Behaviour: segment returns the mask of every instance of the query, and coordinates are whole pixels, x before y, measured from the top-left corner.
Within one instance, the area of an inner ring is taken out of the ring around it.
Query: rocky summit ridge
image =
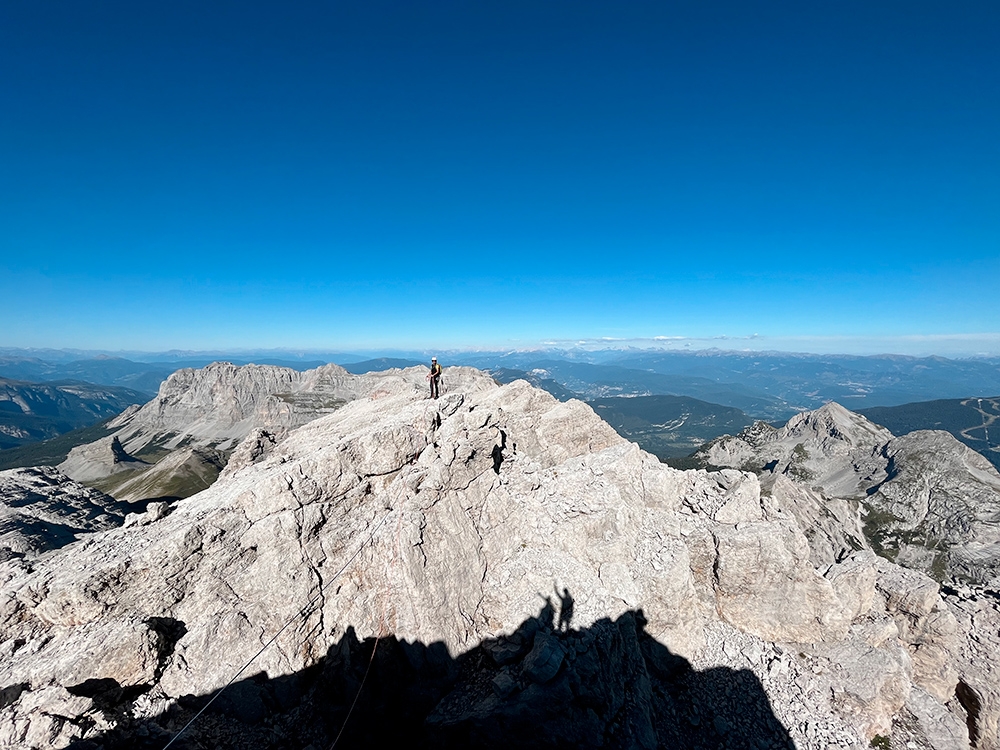
[[[252,408],[288,417],[279,435],[235,409],[224,418],[244,430],[217,482],[185,500],[155,503],[125,523],[29,559],[13,558],[0,565],[0,748],[162,747],[248,661],[253,666],[184,733],[187,747],[328,747],[343,727],[357,747],[392,735],[394,718],[413,747],[834,747],[997,748],[1000,692],[995,656],[1000,652],[1000,602],[983,589],[949,587],[873,554],[848,506],[827,515],[822,493],[779,475],[762,489],[758,474],[734,469],[674,471],[622,438],[580,401],[562,402],[520,380],[501,387],[469,367],[447,370],[448,392],[438,401],[425,398],[424,367],[361,376],[329,370],[315,377],[328,394],[350,394],[336,410],[296,427],[294,413],[269,397]],[[158,432],[219,437],[206,412],[193,409],[202,427],[157,418],[155,400],[144,417]],[[868,448],[829,439],[826,449],[847,467]],[[174,381],[176,404],[231,392],[219,367],[215,389],[187,396]],[[318,392],[304,380],[276,383],[293,395]],[[842,415],[831,408],[833,426],[845,434]],[[361,721],[348,709],[357,697]]]
[[[201,369],[183,368],[173,373],[160,386],[157,396],[146,404],[128,409],[108,425],[115,432],[97,441],[74,448],[59,467],[68,477],[92,484],[124,501],[189,496],[213,483],[232,450],[252,431],[264,429],[274,440],[282,437],[291,429],[300,426],[380,387],[384,379],[372,374],[353,375],[333,363],[306,372],[272,365],[238,365],[219,361]],[[399,377],[422,380],[425,372],[413,367]],[[169,458],[159,472],[149,468]],[[136,474],[150,475],[137,480]]]

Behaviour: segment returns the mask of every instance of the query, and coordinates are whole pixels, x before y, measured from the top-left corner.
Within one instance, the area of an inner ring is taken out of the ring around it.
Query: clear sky
[[[929,351],[1000,351],[1000,3],[990,0],[946,3],[935,0],[527,2],[134,2],[5,0],[0,5],[0,345],[127,349],[282,347],[328,348],[522,346],[545,340],[750,337],[766,340],[844,342],[840,350]]]

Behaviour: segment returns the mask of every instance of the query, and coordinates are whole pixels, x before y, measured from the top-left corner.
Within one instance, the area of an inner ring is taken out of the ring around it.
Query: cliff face
[[[162,383],[156,397],[141,407],[124,413],[110,425],[117,432],[100,441],[74,449],[60,467],[66,474],[80,481],[94,481],[115,473],[136,468],[117,463],[108,448],[116,437],[128,454],[163,453],[191,446],[229,451],[254,428],[267,426],[273,430],[286,430],[330,411],[358,395],[360,384],[341,368],[332,364],[307,374],[283,367],[251,365],[240,366],[219,362],[198,370],[188,368],[177,371]]]
[[[557,715],[585,720],[593,746],[667,746],[704,731],[699,742],[744,746],[865,747],[874,736],[894,733],[931,747],[968,747],[970,725],[981,747],[995,747],[999,706],[992,666],[978,658],[973,634],[996,613],[996,603],[967,590],[943,599],[934,580],[876,557],[862,540],[845,550],[830,551],[857,532],[848,525],[840,537],[818,509],[803,513],[792,490],[762,495],[758,477],[738,470],[676,472],[627,442],[579,401],[560,402],[520,380],[502,387],[473,370],[447,370],[448,392],[439,400],[425,399],[422,368],[356,377],[323,368],[288,386],[290,393],[355,394],[339,409],[279,436],[259,426],[248,428],[217,483],[184,501],[153,505],[145,515],[36,559],[5,562],[0,612],[0,745],[58,748],[84,736],[106,747],[179,729],[189,695],[206,696],[221,687],[274,636],[256,659],[223,716],[191,729],[198,741],[259,746],[267,725],[291,747],[309,744],[304,705],[316,727],[350,703],[358,686],[359,642],[389,638],[406,656],[407,670],[438,675],[401,702],[426,708],[413,724],[451,738],[501,736],[488,728],[522,728],[544,721],[551,743],[584,744]],[[760,694],[744,717],[713,670]],[[239,425],[247,409],[234,407],[224,419]],[[812,546],[823,546],[832,559],[816,561]],[[195,400],[215,403],[218,388]]]

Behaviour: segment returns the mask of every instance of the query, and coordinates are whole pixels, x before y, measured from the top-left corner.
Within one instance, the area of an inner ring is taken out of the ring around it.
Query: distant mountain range
[[[113,417],[88,426],[66,432],[58,436],[40,441],[0,450],[0,471],[15,468],[41,466],[55,466],[64,461],[73,448],[111,435],[115,429],[107,425],[115,418]]]
[[[468,365],[487,370],[500,384],[522,378],[564,401],[574,397],[593,402],[629,396],[627,404],[603,406],[602,413],[619,432],[662,458],[684,456],[700,437],[707,441],[756,418],[779,424],[799,412],[834,400],[900,434],[916,428],[943,428],[997,464],[997,427],[991,441],[987,439],[997,399],[983,397],[982,406],[969,398],[1000,392],[1000,362],[988,359],[953,360],[937,357],[825,355],[710,350],[691,352],[628,349],[584,350],[549,349],[527,351],[437,352],[446,372],[452,365]],[[285,366],[298,371],[316,368],[333,357],[354,375],[427,364],[431,355],[423,352],[398,352],[368,359],[344,353],[303,353],[276,351],[225,353],[179,351],[142,355],[145,361],[74,351],[0,349],[0,377],[39,383],[72,380],[130,389],[129,404],[148,401],[167,377],[180,367],[200,368],[215,360]],[[20,423],[21,437],[0,442],[0,447],[9,448],[102,420],[109,412],[96,410],[85,425],[78,419],[48,424],[47,431],[29,431]]]
[[[358,362],[341,364],[347,371],[353,374],[362,374],[370,372],[380,372],[394,368],[401,369],[428,363],[412,359],[382,357]]]
[[[789,403],[737,382],[722,382],[703,377],[660,373],[611,365],[599,365],[553,360],[535,362],[528,372],[540,377],[554,380],[586,399],[626,396],[643,396],[662,395],[685,396],[742,410],[758,418],[771,419],[784,419],[797,412]]]
[[[563,400],[574,397],[586,399],[619,433],[664,460],[684,458],[701,445],[724,434],[734,435],[758,418],[778,424],[797,412],[788,409],[788,400],[752,398],[752,389],[743,385],[716,383],[698,376],[664,374],[615,366],[548,360],[528,371],[509,368],[493,368],[488,371],[500,384],[521,378]],[[948,432],[1000,468],[1000,396],[933,400],[855,410],[898,436],[921,429],[940,429]],[[851,360],[878,359],[868,387],[872,392],[908,392],[925,388],[955,389],[919,373],[925,372],[909,358],[843,358]],[[986,382],[992,382],[996,366],[988,363],[957,363],[947,360],[938,363],[943,371],[954,365],[960,382],[980,373]],[[791,383],[806,376],[802,370],[795,374],[792,355],[780,355],[789,357],[783,362],[772,356],[771,366]],[[637,395],[664,389],[713,395],[702,400],[685,395]],[[818,380],[837,381],[829,369],[824,376],[813,361],[802,367],[812,367]],[[890,387],[891,382],[902,382],[905,368],[916,368],[913,381]],[[701,357],[680,355],[673,363],[696,360]],[[749,381],[761,380],[764,376],[751,374]],[[705,357],[706,361],[719,363],[715,358]],[[807,393],[810,402],[817,397]],[[838,401],[832,397],[820,402]],[[730,376],[741,376],[731,369]],[[736,404],[747,404],[745,411]]]
[[[88,426],[119,413],[132,404],[141,404],[149,400],[148,394],[120,387],[96,385],[77,381],[60,381],[39,384],[0,378],[0,449],[12,448],[58,436],[75,429]]]
[[[566,401],[572,398],[579,398],[580,394],[570,390],[553,379],[544,377],[536,371],[531,373],[520,370],[502,367],[485,370],[495,381],[501,384],[505,384],[522,379],[541,389],[546,391],[561,401]]]
[[[32,382],[74,380],[103,385],[126,387],[146,394],[147,400],[155,393],[160,384],[175,368],[166,365],[134,362],[123,358],[103,357],[65,362],[54,362],[36,358],[0,356],[0,377]]]
[[[558,384],[581,398],[600,398],[623,395],[667,395],[686,396],[741,409],[754,417],[782,421],[797,412],[818,407],[832,399],[854,410],[942,399],[960,399],[1000,393],[1000,359],[948,359],[941,357],[822,355],[775,352],[687,351],[620,349],[598,350],[539,349],[526,351],[436,351],[443,366],[467,365],[496,372],[521,371]],[[0,348],[0,377],[36,382],[71,379],[106,385],[120,385],[152,395],[170,373],[182,367],[201,368],[214,361],[279,365],[302,371],[333,361],[356,373],[429,363],[430,352],[401,352],[372,357],[333,352],[250,351],[233,353],[195,352],[143,353],[141,359],[50,350],[19,350]]]
[[[121,386],[144,393],[147,400],[157,393],[160,384],[173,372],[182,368],[202,368],[221,358],[194,357],[163,362],[139,362],[119,357],[99,356],[87,359],[63,361],[0,354],[0,377],[35,382],[66,380],[82,381],[95,384]],[[318,360],[293,360],[289,361],[266,357],[254,359],[242,358],[221,359],[239,365],[251,363],[282,366],[301,371],[313,369],[327,362]]]
[[[774,352],[737,352],[713,350],[690,352],[653,350],[609,351],[597,352],[559,352],[455,353],[454,362],[490,369],[498,366],[535,372],[589,398],[623,395],[683,395],[741,409],[754,417],[781,421],[802,410],[817,408],[831,399],[855,411],[876,406],[895,406],[919,401],[959,398],[1000,393],[1000,361],[992,359],[953,360],[940,357],[821,355]]]
[[[771,352],[707,352],[691,353],[635,353],[623,356],[614,364],[658,372],[739,382],[747,388],[764,392],[787,403],[798,410],[817,407],[832,399],[854,410],[871,406],[890,406],[939,398],[959,398],[986,393],[1000,393],[1000,368],[997,361],[984,359],[956,360],[939,357],[820,355]]]

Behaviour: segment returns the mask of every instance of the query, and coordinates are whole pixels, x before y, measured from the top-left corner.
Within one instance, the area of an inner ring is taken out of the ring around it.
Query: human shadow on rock
[[[538,616],[526,619],[512,634],[487,641],[453,659],[443,643],[408,643],[392,636],[359,640],[351,627],[318,664],[294,674],[270,679],[262,673],[232,684],[170,747],[174,748],[331,748],[389,747],[429,748],[705,748],[794,748],[791,738],[776,717],[757,677],[752,672],[721,667],[699,672],[648,634],[642,610],[626,612],[615,620],[603,619],[586,628],[558,630],[551,601]],[[73,743],[73,750],[118,750],[122,748],[163,748],[185,723],[210,701],[211,695],[181,697],[167,712],[147,720],[132,719],[129,705],[99,706],[114,716],[117,729]]]

